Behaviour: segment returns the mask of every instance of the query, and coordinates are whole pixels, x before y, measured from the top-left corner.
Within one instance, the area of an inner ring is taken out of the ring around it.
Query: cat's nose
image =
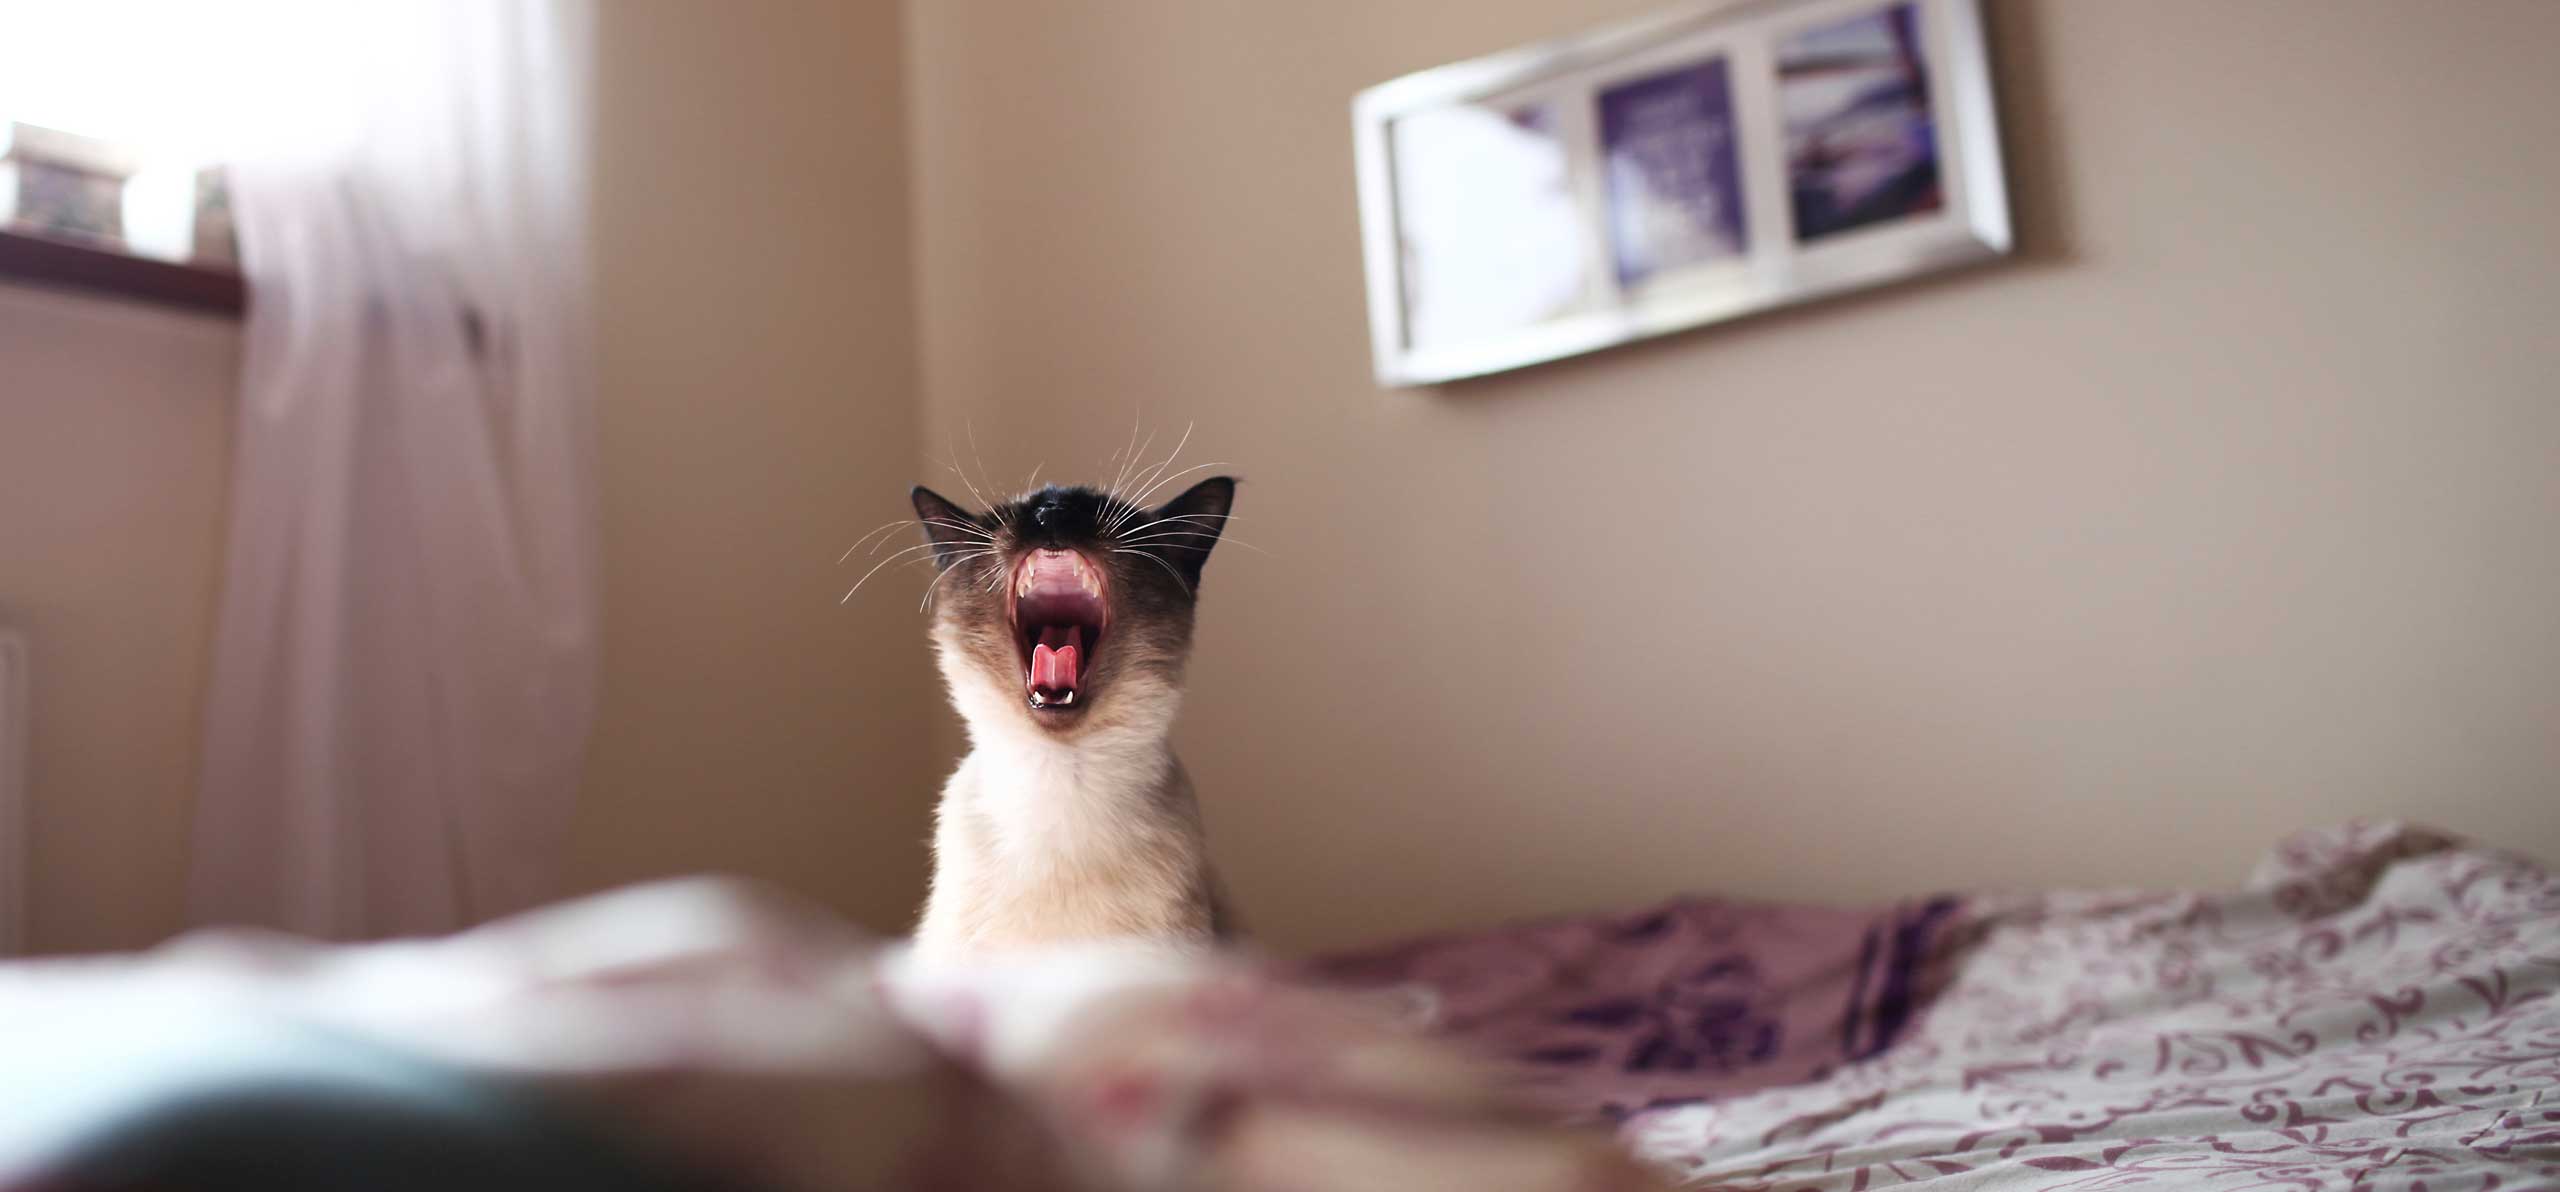
[[[1044,501],[1033,508],[1032,517],[1035,525],[1043,529],[1051,529],[1054,523],[1062,519],[1063,507],[1053,501]]]

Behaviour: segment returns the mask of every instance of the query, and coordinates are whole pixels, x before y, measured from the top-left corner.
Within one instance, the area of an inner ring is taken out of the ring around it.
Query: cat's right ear
[[[930,546],[937,573],[946,570],[958,556],[971,549],[984,546],[988,537],[976,517],[954,503],[920,484],[911,490],[911,499],[920,525]]]

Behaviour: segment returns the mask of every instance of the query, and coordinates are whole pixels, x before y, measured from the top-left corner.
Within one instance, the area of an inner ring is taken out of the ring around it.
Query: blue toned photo
[[[1667,271],[1740,257],[1747,250],[1746,230],[1732,99],[1725,60],[1715,58],[1603,89],[1597,99],[1608,199],[1609,228],[1619,283],[1630,287]]]
[[[1785,125],[1789,187],[1797,240],[1808,242],[1849,230],[1943,208],[1937,143],[1917,14],[1914,5],[1900,4],[1794,34],[1780,43],[1778,68],[1780,105]]]

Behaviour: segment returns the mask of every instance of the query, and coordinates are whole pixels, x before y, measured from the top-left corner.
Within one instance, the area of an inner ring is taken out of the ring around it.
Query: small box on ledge
[[[0,282],[111,294],[234,317],[247,310],[247,287],[239,272],[229,192],[221,169],[178,157],[152,157],[132,146],[28,124],[0,121]]]
[[[124,200],[126,183],[141,168],[131,153],[104,141],[23,123],[0,124],[0,225],[47,235],[120,244],[125,237]]]

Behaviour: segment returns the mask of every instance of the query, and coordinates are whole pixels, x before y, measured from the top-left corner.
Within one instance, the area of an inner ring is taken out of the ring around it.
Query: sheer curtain
[[[440,931],[537,903],[556,893],[593,699],[597,573],[584,236],[591,11],[584,4],[497,0],[334,0],[326,4],[211,5],[248,22],[248,61],[223,65],[259,76],[270,99],[229,153],[244,268],[252,284],[224,583],[210,683],[188,902],[191,922],[262,924],[335,939]]]

